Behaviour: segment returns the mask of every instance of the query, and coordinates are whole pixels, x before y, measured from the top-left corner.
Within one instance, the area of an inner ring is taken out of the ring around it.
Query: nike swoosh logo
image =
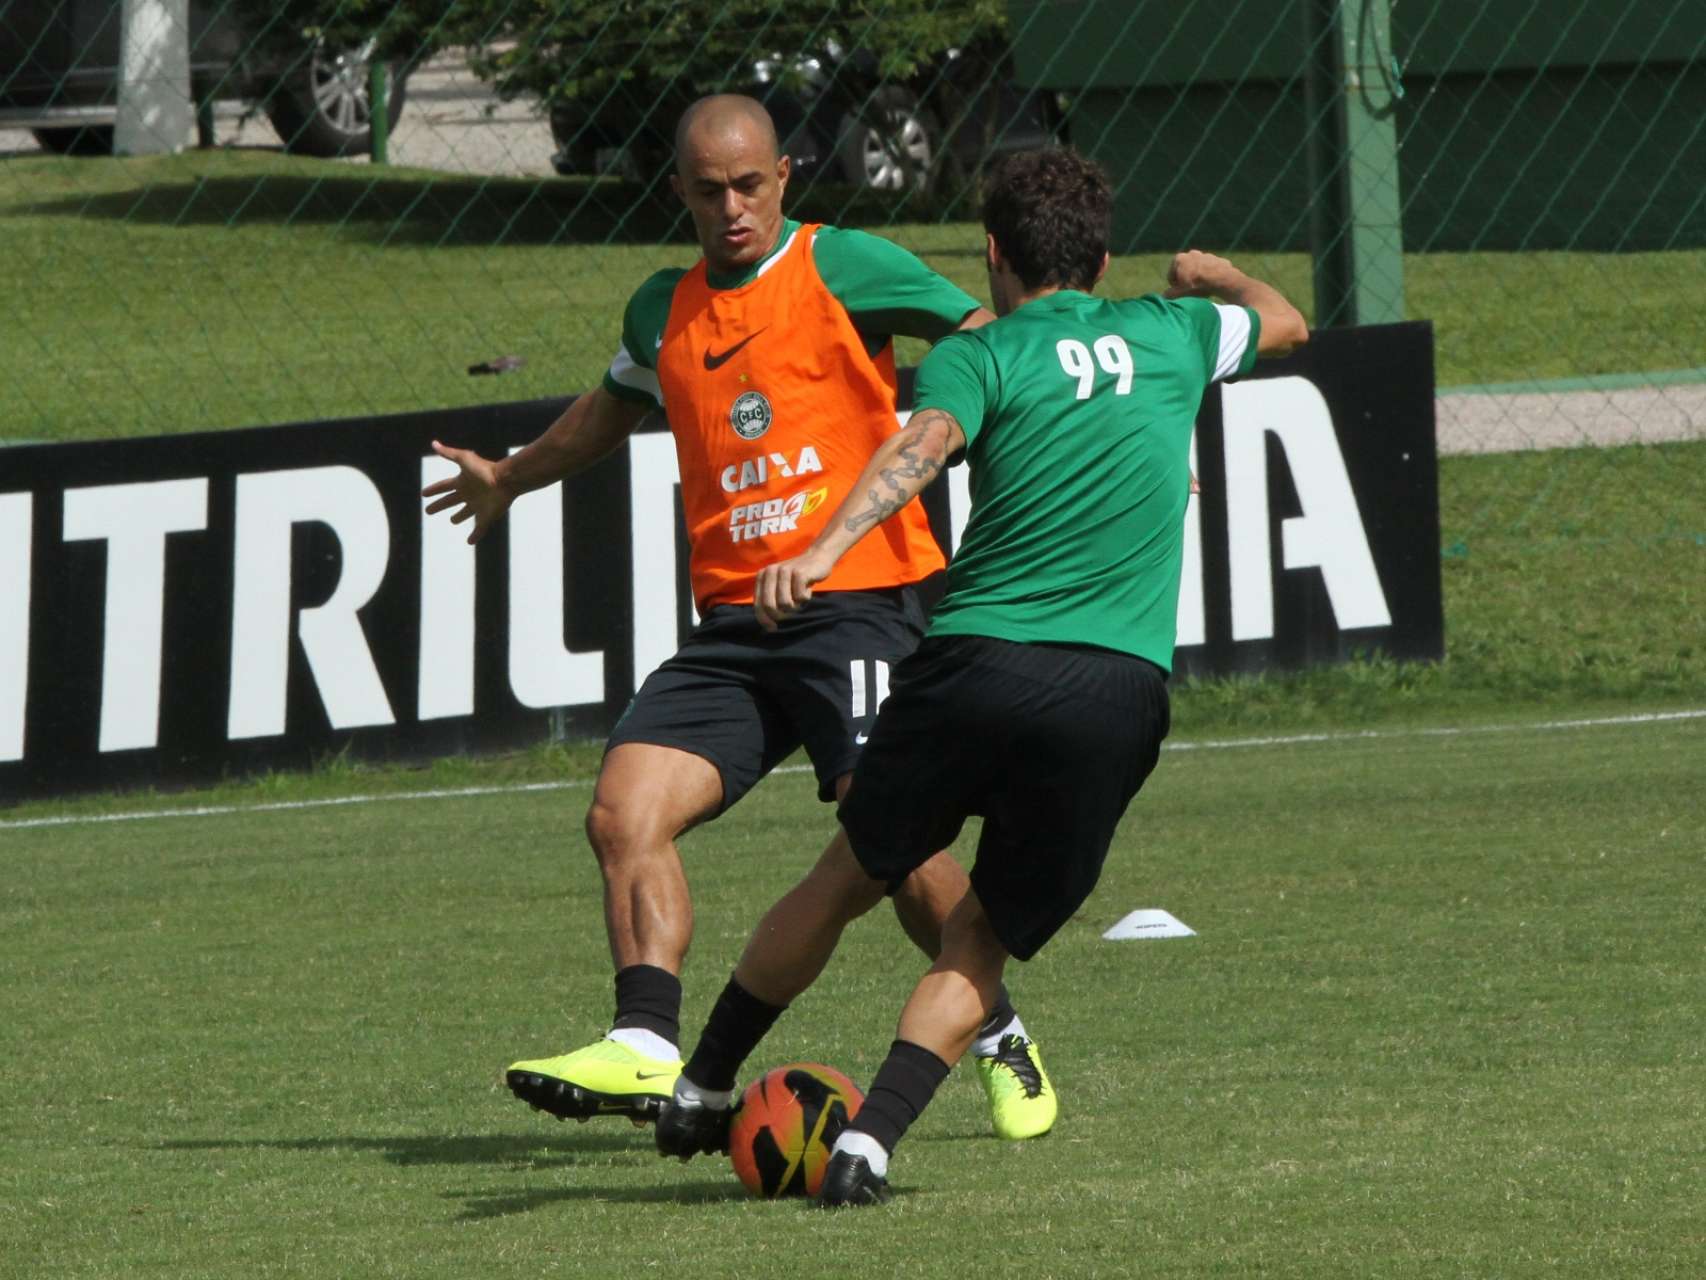
[[[855,741],[856,745],[863,745],[868,741],[869,735],[865,733],[856,734]]]
[[[642,1081],[671,1076],[678,1073],[668,1071],[651,1073],[645,1073],[636,1071],[635,1076],[636,1080]]]
[[[704,368],[708,371],[713,371],[719,368],[737,353],[746,345],[766,330],[768,325],[749,335],[721,354],[713,354],[708,347],[704,356]]]

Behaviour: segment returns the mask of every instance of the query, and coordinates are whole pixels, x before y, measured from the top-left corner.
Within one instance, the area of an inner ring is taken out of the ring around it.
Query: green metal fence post
[[[389,96],[389,67],[382,59],[374,58],[369,65],[370,147],[370,159],[373,164],[388,164]]]
[[[1385,323],[1405,318],[1399,171],[1394,112],[1402,90],[1390,38],[1390,0],[1303,0],[1308,53],[1307,90],[1316,326]]]
[[[197,146],[202,149],[209,149],[215,146],[217,142],[213,100],[205,97],[197,101],[195,112],[197,139]]]

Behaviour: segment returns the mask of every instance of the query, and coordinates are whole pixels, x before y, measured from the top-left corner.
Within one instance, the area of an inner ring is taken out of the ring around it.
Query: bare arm
[[[1281,356],[1309,341],[1308,326],[1300,312],[1276,289],[1247,275],[1226,259],[1193,250],[1175,255],[1169,271],[1167,297],[1211,296],[1253,309],[1261,320],[1256,353],[1260,356]]]
[[[953,453],[965,447],[965,435],[952,414],[929,408],[913,416],[908,425],[884,442],[872,457],[855,485],[810,547],[798,557],[766,566],[760,571],[755,588],[754,606],[761,624],[769,630],[811,598],[813,586],[827,577],[841,557],[874,527],[903,508],[937,476]]]
[[[962,318],[955,332],[961,332],[983,327],[998,318],[990,311],[982,307],[977,307]]]
[[[433,441],[434,452],[459,466],[458,474],[424,487],[422,497],[435,499],[425,508],[428,515],[452,508],[451,522],[475,521],[467,542],[477,543],[493,523],[502,518],[517,497],[574,475],[611,453],[634,431],[648,411],[647,406],[619,399],[600,386],[576,398],[542,435],[512,456],[493,462],[470,450],[458,449]]]
[[[537,440],[497,464],[500,481],[515,497],[559,481],[580,472],[611,453],[631,435],[650,409],[648,405],[618,398],[600,385],[574,401]]]

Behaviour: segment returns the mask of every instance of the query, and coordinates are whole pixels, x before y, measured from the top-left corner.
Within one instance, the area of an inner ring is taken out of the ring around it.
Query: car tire
[[[838,134],[837,157],[844,179],[857,185],[885,191],[924,190],[930,185],[940,146],[940,134],[935,122],[910,91],[898,86],[885,86],[874,93],[863,117],[851,112],[843,117]]]
[[[30,129],[37,142],[44,150],[66,156],[111,156],[114,151],[115,129],[110,125],[87,125],[82,126]]]
[[[602,106],[599,115],[591,114],[584,105],[573,100],[556,103],[549,113],[549,124],[557,150],[551,159],[554,170],[560,175],[612,176],[626,181],[648,183],[670,168],[674,154],[671,138],[659,133],[655,123],[634,124],[636,116],[628,113],[625,100]]]
[[[372,52],[372,41],[353,50],[337,51],[320,44],[267,97],[263,108],[288,151],[322,158],[366,154],[372,143],[369,70]],[[404,106],[405,81],[394,66],[389,68],[387,120],[394,129]]]
[[[553,104],[547,118],[555,147],[551,162],[556,173],[562,176],[577,175],[592,175],[597,171],[598,145],[588,117],[578,103],[569,101]]]
[[[596,174],[598,154],[595,148],[580,143],[562,143],[550,158],[554,170],[559,176],[590,175]]]

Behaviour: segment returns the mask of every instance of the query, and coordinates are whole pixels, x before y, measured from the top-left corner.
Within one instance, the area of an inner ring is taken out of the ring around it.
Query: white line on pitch
[[[202,806],[144,811],[0,821],[0,830],[10,830],[125,822],[171,818],[193,818],[252,813],[282,812],[390,802],[432,800],[570,790],[591,787],[591,778],[559,781],[357,795],[245,805]],[[1190,751],[1413,738],[1450,737],[1498,733],[1541,732],[1591,728],[1648,725],[1706,719],[1706,709],[1529,723],[1340,732],[1165,743],[1164,751]],[[810,772],[808,765],[778,767],[773,773],[790,774]]]
[[[1537,732],[1588,728],[1644,725],[1706,718],[1706,709],[1684,711],[1528,723],[1403,729],[1399,730],[1370,730],[1188,742],[1164,743],[1163,750],[1186,751],[1390,739],[1463,736],[1494,733]]]
[[[587,788],[592,785],[592,778],[557,781],[355,795],[295,801],[186,807],[92,815],[76,815],[7,821],[0,821],[0,830],[126,822],[167,818],[193,818],[253,813],[282,812],[401,801],[433,800],[556,791]],[[810,771],[810,766],[783,766],[771,772],[784,774]]]

